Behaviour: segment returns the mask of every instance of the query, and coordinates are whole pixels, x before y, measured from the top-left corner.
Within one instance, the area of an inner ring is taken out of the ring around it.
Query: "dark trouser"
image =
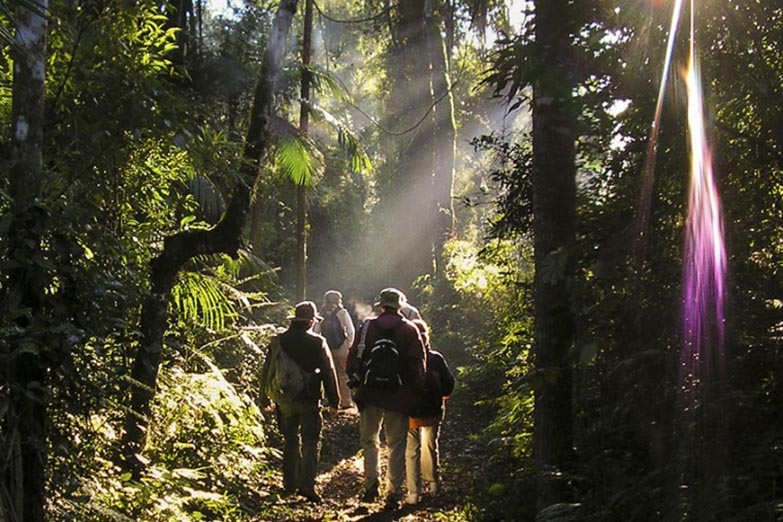
[[[317,406],[313,407],[285,409],[285,411],[278,407],[278,421],[280,430],[284,438],[283,463],[283,469],[284,489],[288,492],[299,490],[310,493],[315,492],[315,482],[318,467],[320,448],[320,436],[323,420],[321,413]]]

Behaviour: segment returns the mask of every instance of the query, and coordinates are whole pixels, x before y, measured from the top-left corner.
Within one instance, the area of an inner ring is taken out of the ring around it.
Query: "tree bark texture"
[[[47,460],[46,407],[46,378],[51,352],[39,330],[46,324],[44,290],[50,277],[43,265],[42,241],[46,227],[46,213],[40,202],[43,179],[43,146],[45,79],[48,4],[46,0],[32,0],[16,7],[17,27],[13,48],[14,72],[12,91],[11,167],[9,183],[12,218],[6,245],[5,258],[12,261],[4,272],[1,285],[3,305],[18,316],[15,321],[19,334],[5,349],[11,352],[2,354],[6,361],[3,388],[9,391],[10,402],[2,418],[5,465],[0,480],[2,491],[2,513],[8,521],[42,522],[44,518],[45,468]]]
[[[301,81],[300,122],[299,129],[305,136],[309,130],[309,108],[311,101],[311,73],[309,68],[311,64],[312,32],[313,26],[313,0],[305,0],[304,26],[302,48],[302,74]],[[297,187],[297,217],[296,236],[297,242],[296,265],[296,298],[298,302],[304,300],[307,293],[307,207],[306,185],[303,181]]]
[[[126,467],[138,478],[143,470],[142,461],[136,457],[143,450],[162,354],[163,340],[167,324],[170,293],[179,271],[187,261],[198,255],[221,253],[235,255],[241,243],[241,237],[250,203],[250,191],[258,172],[259,164],[266,151],[275,90],[285,49],[285,44],[297,6],[297,0],[281,0],[267,45],[261,76],[257,83],[244,152],[246,160],[242,172],[242,182],[238,183],[221,221],[212,230],[180,232],[166,239],[161,254],[151,262],[151,292],[143,305],[141,321],[141,343],[130,374],[134,384],[131,393],[130,412],[127,417],[122,444]]]
[[[445,263],[444,248],[446,243],[453,235],[455,226],[453,200],[453,189],[456,149],[456,125],[447,51],[441,29],[441,21],[445,16],[436,10],[435,0],[425,0],[425,18],[427,47],[430,65],[430,81],[431,97],[434,107],[432,111],[433,125],[433,167],[432,171],[433,199],[431,211],[434,224],[433,247],[434,263],[436,280],[440,282],[445,281]]]
[[[535,280],[535,369],[542,377],[535,392],[534,458],[540,475],[539,508],[567,500],[564,486],[557,477],[567,467],[573,451],[572,402],[572,373],[568,358],[574,339],[574,322],[571,306],[570,284],[575,225],[576,184],[575,179],[575,136],[576,117],[572,92],[574,84],[570,56],[570,41],[574,16],[571,0],[536,0],[535,7],[537,62],[544,65],[533,87],[533,188]]]

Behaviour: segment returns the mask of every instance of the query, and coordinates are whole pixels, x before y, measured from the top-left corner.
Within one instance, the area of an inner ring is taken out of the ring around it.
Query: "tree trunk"
[[[379,188],[380,198],[377,212],[380,216],[378,233],[386,243],[395,247],[385,249],[372,261],[378,274],[384,274],[384,280],[378,284],[398,286],[405,291],[418,276],[432,273],[433,222],[431,218],[432,196],[433,141],[430,80],[429,75],[429,58],[426,45],[424,15],[424,3],[420,0],[399,0],[391,13],[392,46],[386,57],[387,72],[392,80],[387,102],[389,127],[398,132],[386,145],[388,177],[381,179]]]
[[[533,95],[533,188],[535,280],[535,369],[542,378],[535,392],[534,458],[540,478],[539,508],[568,500],[566,490],[559,473],[568,467],[573,451],[572,404],[572,373],[568,359],[574,336],[574,324],[571,306],[570,284],[573,246],[575,235],[575,133],[576,117],[572,95],[574,82],[569,59],[571,27],[574,17],[572,2],[568,0],[536,0],[535,5],[536,27],[535,34],[539,63],[548,64],[534,84]]]
[[[175,28],[179,30],[176,36],[177,47],[169,54],[173,64],[180,66],[185,64],[185,61],[192,53],[191,49],[195,40],[196,36],[193,25],[194,17],[194,10],[192,0],[171,0],[166,10],[167,24],[167,28]]]
[[[46,47],[48,6],[46,0],[31,0],[16,8],[18,24],[13,52],[14,67],[12,113],[10,192],[12,217],[5,258],[16,260],[16,265],[4,270],[2,288],[3,304],[17,314],[16,325],[20,332],[3,358],[9,362],[5,367],[5,382],[2,387],[10,392],[10,405],[3,415],[4,456],[8,459],[1,478],[3,495],[0,514],[9,521],[42,522],[44,518],[45,467],[47,462],[46,409],[47,363],[51,349],[37,329],[46,324],[44,291],[50,278],[43,264],[42,240],[46,227],[46,213],[40,203],[43,174],[43,143]]]
[[[296,300],[300,301],[304,300],[307,294],[307,209],[306,184],[304,180],[297,187],[297,224],[296,229],[297,243],[296,266]],[[300,130],[304,136],[309,131],[309,108],[311,92],[311,73],[309,69],[311,62],[312,32],[313,16],[313,0],[306,0],[305,4],[304,25],[302,49],[302,67],[300,113]]]
[[[434,107],[432,112],[433,124],[433,164],[432,173],[433,199],[431,211],[434,224],[432,252],[433,252],[436,281],[443,283],[445,279],[445,264],[444,245],[453,235],[455,226],[453,200],[453,189],[456,149],[456,126],[447,52],[441,30],[440,21],[443,17],[435,11],[434,0],[425,0],[425,18],[427,45],[430,64],[430,75],[431,97]]]
[[[139,479],[144,462],[137,457],[143,449],[152,401],[154,397],[167,321],[170,292],[179,271],[186,262],[197,255],[220,253],[235,255],[241,243],[241,236],[249,207],[250,191],[258,172],[259,164],[266,150],[276,84],[280,73],[285,44],[296,9],[297,0],[281,0],[267,45],[261,77],[257,85],[246,139],[244,155],[248,161],[243,163],[242,180],[235,188],[226,212],[220,222],[211,230],[181,232],[165,239],[163,251],[151,262],[151,291],[143,306],[141,321],[141,343],[133,365],[131,376],[134,383],[122,444],[126,467]]]

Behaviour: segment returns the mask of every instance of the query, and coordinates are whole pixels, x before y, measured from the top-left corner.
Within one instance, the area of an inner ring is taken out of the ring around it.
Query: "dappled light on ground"
[[[441,450],[443,491],[436,497],[424,497],[416,506],[403,505],[398,510],[384,510],[383,497],[372,503],[361,502],[363,462],[359,444],[358,412],[354,409],[341,411],[337,417],[325,417],[320,472],[316,483],[323,499],[323,504],[317,505],[308,502],[301,496],[283,497],[280,476],[275,489],[280,501],[259,513],[258,521],[272,522],[293,521],[321,521],[325,520],[345,522],[364,521],[449,521],[458,522],[468,520],[464,507],[479,469],[479,452],[471,448],[468,435],[470,429],[475,427],[458,420],[471,417],[451,412],[447,415],[441,439]],[[382,463],[386,462],[386,447],[382,446]]]

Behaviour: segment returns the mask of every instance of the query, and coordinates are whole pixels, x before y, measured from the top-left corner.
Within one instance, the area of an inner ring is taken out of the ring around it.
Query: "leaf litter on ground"
[[[470,435],[482,429],[481,418],[467,411],[472,406],[451,399],[441,431],[440,441],[442,489],[437,496],[424,496],[417,505],[402,505],[396,510],[384,510],[383,494],[373,503],[362,502],[360,498],[363,490],[363,460],[359,439],[359,412],[354,408],[340,411],[336,417],[325,414],[317,488],[323,500],[322,504],[309,503],[301,496],[283,496],[281,475],[277,472],[278,503],[262,508],[263,516],[259,515],[258,522],[298,522],[321,521],[346,522],[410,522],[414,521],[463,522],[469,520],[466,505],[484,467],[482,452]],[[386,471],[386,447],[382,433],[381,447],[382,478]]]

